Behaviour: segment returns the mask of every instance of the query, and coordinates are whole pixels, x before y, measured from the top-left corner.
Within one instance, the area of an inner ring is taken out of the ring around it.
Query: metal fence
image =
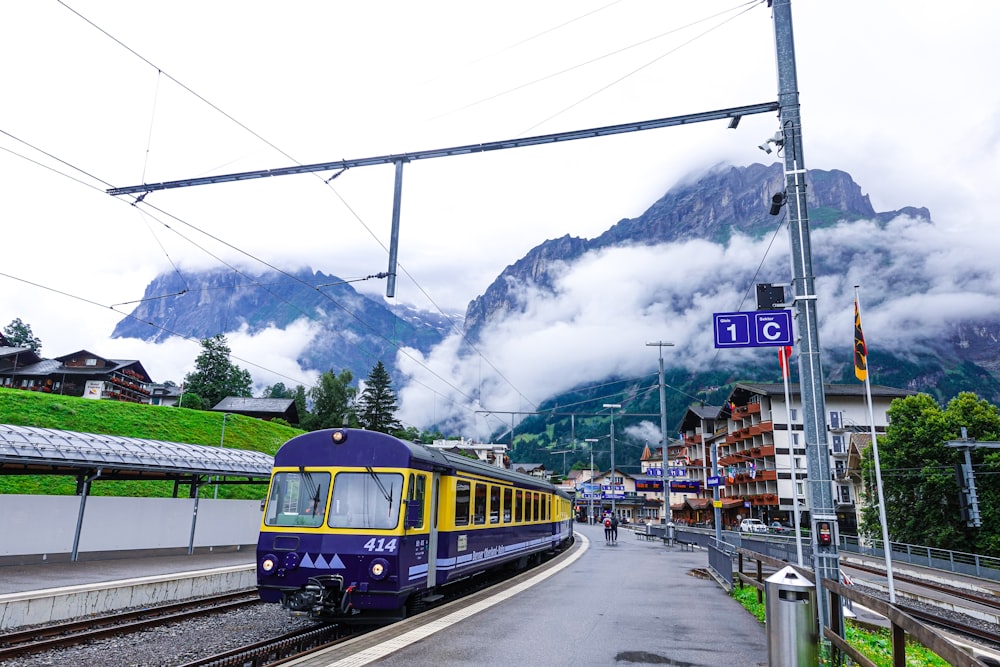
[[[1000,582],[1000,558],[910,544],[891,542],[893,564],[906,563]],[[726,530],[722,531],[722,543],[716,544],[715,531],[710,529],[677,526],[677,533],[679,537],[683,534],[683,539],[705,548],[715,544],[717,549],[731,553],[744,546],[772,558],[790,563],[797,561],[797,550],[794,536],[783,534],[744,533]],[[884,559],[885,555],[883,541],[871,540],[849,535],[840,535],[839,548],[840,553],[851,553]],[[812,561],[812,548],[810,536],[802,535],[803,562],[809,565]]]

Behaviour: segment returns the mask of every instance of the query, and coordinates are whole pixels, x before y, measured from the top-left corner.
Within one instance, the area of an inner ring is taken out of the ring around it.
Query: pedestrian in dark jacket
[[[617,517],[613,515],[610,520],[611,522],[610,526],[611,530],[611,534],[610,538],[612,543],[617,542],[618,530],[618,521]]]

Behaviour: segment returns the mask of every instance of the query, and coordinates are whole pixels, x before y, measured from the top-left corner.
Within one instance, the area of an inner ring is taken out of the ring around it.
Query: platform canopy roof
[[[38,474],[80,476],[98,474],[102,480],[155,480],[194,481],[207,476],[219,476],[252,480],[269,478],[274,457],[260,452],[101,434],[84,433],[26,426],[0,425],[0,474]]]

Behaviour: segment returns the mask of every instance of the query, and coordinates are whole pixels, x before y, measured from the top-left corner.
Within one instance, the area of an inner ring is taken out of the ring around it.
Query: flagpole
[[[792,442],[792,426],[790,400],[790,368],[789,355],[785,353],[790,349],[782,346],[779,350],[779,355],[784,355],[784,363],[781,364],[784,387],[788,441],[789,460],[791,469],[793,509],[795,537],[797,556],[798,567],[804,567],[804,561],[802,545],[798,486],[797,471]]]
[[[895,592],[892,568],[891,545],[889,538],[884,496],[872,403],[870,383],[867,360],[867,347],[864,341],[861,325],[860,312],[859,285],[855,285],[855,308],[856,312],[855,333],[855,360],[856,374],[860,371],[857,364],[859,336],[863,351],[864,367],[864,380],[872,446],[876,477],[879,514],[881,524],[889,597],[889,602],[895,605]]]

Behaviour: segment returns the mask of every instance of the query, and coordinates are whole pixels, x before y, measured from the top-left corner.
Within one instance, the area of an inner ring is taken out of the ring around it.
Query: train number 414
[[[361,547],[366,551],[378,553],[395,553],[397,546],[397,538],[385,539],[387,538],[371,538]]]

